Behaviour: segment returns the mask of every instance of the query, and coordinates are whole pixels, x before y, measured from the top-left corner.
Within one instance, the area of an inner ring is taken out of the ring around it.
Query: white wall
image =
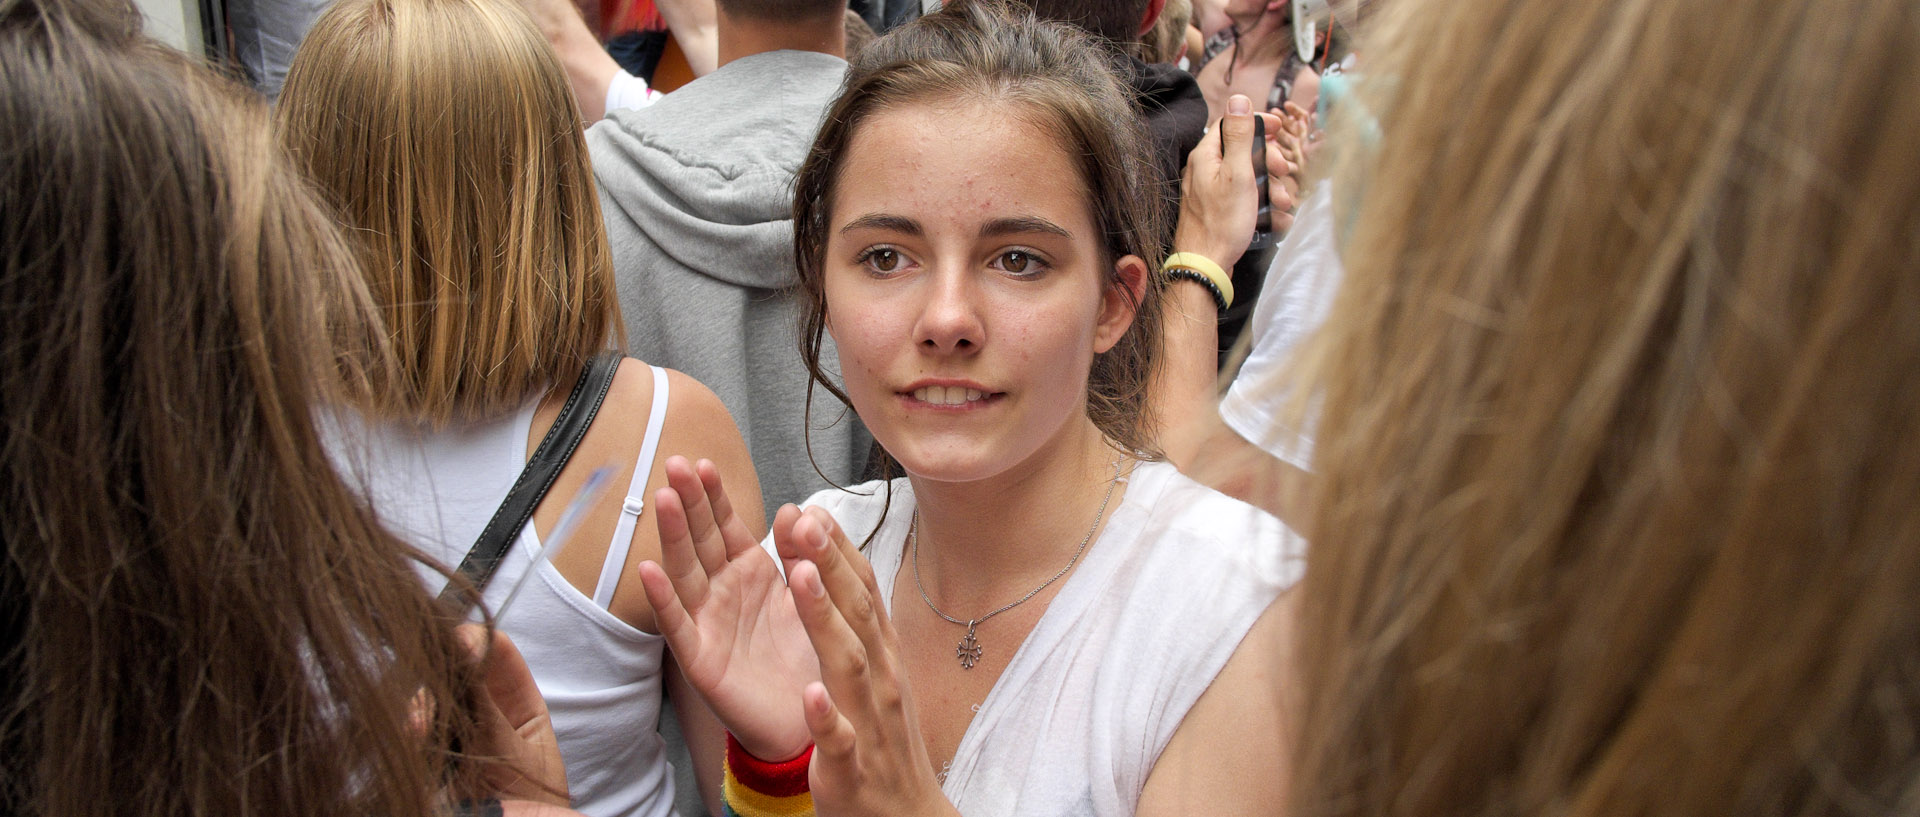
[[[145,17],[147,32],[152,36],[175,47],[197,55],[204,54],[203,24],[197,0],[135,0],[136,5]]]

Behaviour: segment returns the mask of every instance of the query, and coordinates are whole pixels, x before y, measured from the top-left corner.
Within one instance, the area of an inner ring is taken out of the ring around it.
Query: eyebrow
[[[863,229],[874,229],[892,232],[897,232],[919,237],[924,235],[924,231],[918,222],[906,217],[876,213],[870,213],[854,219],[840,229],[841,234]]]
[[[1023,216],[1009,218],[995,219],[983,225],[980,231],[980,237],[985,238],[1002,237],[1012,235],[1037,233],[1054,235],[1065,238],[1072,238],[1072,234],[1066,229],[1043,218]]]
[[[978,235],[983,238],[992,238],[1012,235],[1040,233],[1072,238],[1072,234],[1064,228],[1046,219],[1028,216],[993,219],[982,226]],[[843,234],[857,230],[873,229],[900,233],[917,237],[925,236],[924,229],[917,221],[903,216],[878,213],[870,213],[851,220],[839,231]]]

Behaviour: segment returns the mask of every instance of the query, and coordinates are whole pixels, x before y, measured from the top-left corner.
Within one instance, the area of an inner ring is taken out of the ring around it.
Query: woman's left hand
[[[818,656],[823,681],[809,684],[802,693],[805,717],[815,743],[810,770],[810,786],[817,813],[834,815],[959,814],[943,795],[933,773],[901,661],[898,643],[870,565],[826,511],[810,507],[785,539],[775,538],[783,559],[804,559],[790,569],[790,587],[798,612]]]

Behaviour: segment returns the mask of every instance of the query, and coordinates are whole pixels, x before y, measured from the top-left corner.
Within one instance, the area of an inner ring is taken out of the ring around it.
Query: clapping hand
[[[813,507],[783,531],[776,525],[775,544],[790,569],[792,594],[802,623],[819,658],[822,679],[806,685],[803,694],[806,725],[816,745],[810,768],[810,784],[817,813],[837,815],[957,814],[933,775],[893,629],[870,565],[826,511]]]
[[[688,681],[749,754],[775,762],[800,755],[811,739],[801,707],[801,689],[820,677],[819,666],[779,569],[732,508],[713,463],[703,460],[696,466],[682,457],[670,457],[665,464],[669,486],[655,493],[655,507],[664,564],[647,561],[639,566],[641,580],[661,631]],[[801,513],[790,505],[776,516],[774,531],[791,530]]]

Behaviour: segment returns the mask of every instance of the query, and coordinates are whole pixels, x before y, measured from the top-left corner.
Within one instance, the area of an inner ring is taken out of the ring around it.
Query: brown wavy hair
[[[0,812],[37,815],[431,814],[460,764],[446,747],[473,736],[473,681],[453,624],[421,587],[412,551],[386,533],[334,473],[311,420],[326,387],[380,362],[376,316],[349,250],[320,204],[276,149],[262,101],[142,36],[132,7],[95,0],[0,0],[0,391],[0,750]],[[412,702],[421,691],[440,703],[418,724]]]
[[[1112,444],[1129,452],[1158,453],[1147,405],[1147,383],[1156,364],[1164,277],[1159,268],[1170,227],[1163,224],[1150,150],[1127,91],[1113,73],[1106,55],[1087,35],[1063,24],[1044,22],[991,0],[954,2],[873,42],[853,60],[844,84],[795,180],[795,255],[804,301],[800,351],[813,380],[849,407],[851,402],[820,362],[828,316],[823,279],[830,218],[841,168],[854,132],[876,113],[911,103],[956,99],[979,99],[1023,108],[1030,120],[1061,142],[1069,156],[1079,157],[1079,170],[1090,196],[1087,206],[1102,239],[1102,262],[1109,271],[1107,286],[1128,292],[1112,265],[1121,257],[1134,254],[1148,263],[1149,278],[1137,303],[1128,295],[1136,318],[1113,348],[1095,357],[1088,383],[1087,414]]]
[[[1346,273],[1311,382],[1324,388],[1312,554],[1301,591],[1291,814],[1389,816],[1848,815],[1914,813],[1920,790],[1920,239],[1920,16],[1911,0],[1396,0],[1363,45],[1366,106],[1378,114],[1377,148],[1338,176],[1339,212],[1351,217]]]
[[[576,379],[587,360],[623,335],[605,234],[577,105],[559,60],[522,7],[502,0],[340,0],[322,14],[300,44],[278,101],[275,118],[287,146],[346,219],[372,291],[384,310],[398,366],[376,374],[376,392],[363,406],[376,415],[443,423],[498,416],[523,406],[529,398]]]

